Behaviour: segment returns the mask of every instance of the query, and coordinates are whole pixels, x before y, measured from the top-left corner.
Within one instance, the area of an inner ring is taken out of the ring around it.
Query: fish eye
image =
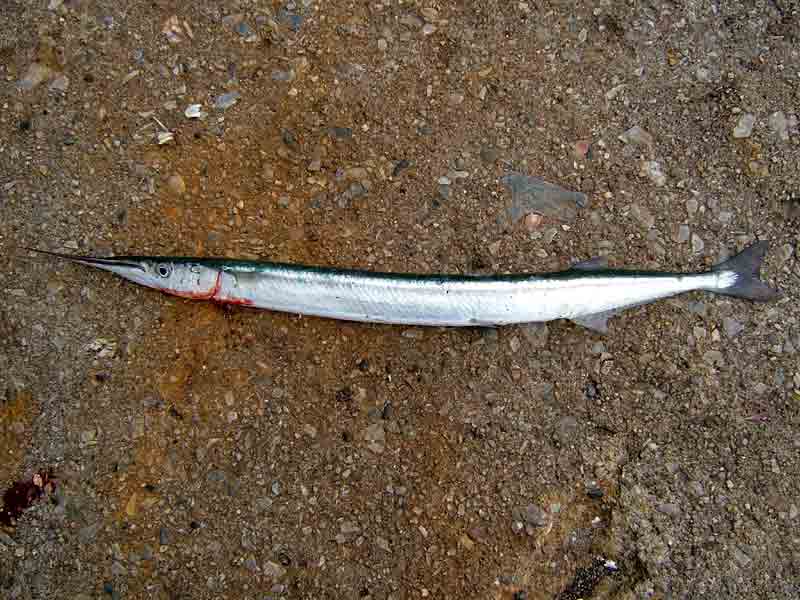
[[[172,268],[169,264],[163,263],[156,266],[156,270],[159,276],[166,278],[172,273]]]

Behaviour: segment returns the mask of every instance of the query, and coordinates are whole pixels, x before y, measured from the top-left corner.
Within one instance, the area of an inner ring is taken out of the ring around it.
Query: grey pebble
[[[168,545],[170,541],[168,529],[165,527],[161,527],[159,531],[159,545],[164,546]]]
[[[753,129],[755,122],[755,116],[749,113],[745,113],[740,117],[738,122],[733,131],[733,138],[740,139],[749,138],[752,134]]]
[[[661,503],[655,508],[658,512],[674,517],[680,516],[681,511],[678,505],[671,503]]]
[[[637,204],[631,205],[630,212],[631,216],[641,224],[648,229],[652,228],[655,223],[655,217],[647,207]]]
[[[547,182],[540,178],[527,176],[517,173],[512,173],[501,178],[501,182],[511,193],[511,203],[507,210],[507,216],[510,221],[515,223],[527,214],[535,213],[566,221],[573,221],[577,216],[577,211],[588,206],[588,198],[584,193],[571,191]]]
[[[692,232],[691,237],[691,241],[692,251],[696,254],[700,253],[704,250],[705,246],[704,242],[700,236]]]
[[[730,317],[723,318],[723,328],[727,336],[731,339],[735,337],[741,333],[744,329],[744,324]]]
[[[782,141],[789,141],[789,130],[788,121],[784,113],[779,111],[771,114],[768,120],[768,125],[777,138]]]
[[[691,314],[693,314],[705,318],[707,314],[707,308],[704,302],[694,301],[690,301],[687,306],[687,308]]]
[[[228,92],[221,95],[216,99],[214,105],[216,109],[221,110],[225,110],[231,107],[237,103],[241,97],[240,92],[236,91],[231,91],[233,92]]]
[[[570,415],[568,415],[561,418],[557,423],[553,432],[553,438],[561,447],[568,447],[574,442],[578,427],[578,423],[576,418]]]
[[[279,481],[274,481],[271,486],[271,491],[273,495],[274,496],[278,496],[280,495],[282,490],[281,485]]]
[[[683,224],[679,226],[677,236],[677,241],[680,243],[686,243],[690,238],[690,229],[688,225]]]
[[[648,132],[639,126],[635,125],[626,131],[620,136],[620,140],[627,144],[646,146],[651,146],[653,143],[653,136]]]

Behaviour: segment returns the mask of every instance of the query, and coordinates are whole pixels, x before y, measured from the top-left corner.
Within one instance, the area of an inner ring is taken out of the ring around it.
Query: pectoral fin
[[[593,314],[571,319],[571,321],[583,327],[595,332],[602,334],[606,334],[608,331],[608,319],[616,315],[618,311],[609,311],[605,312]]]

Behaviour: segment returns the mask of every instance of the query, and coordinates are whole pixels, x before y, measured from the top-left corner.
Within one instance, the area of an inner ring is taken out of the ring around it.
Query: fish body
[[[758,271],[768,246],[764,241],[751,246],[738,255],[706,272],[689,274],[607,269],[593,261],[581,263],[566,271],[538,274],[472,276],[395,274],[227,259],[172,257],[144,257],[128,256],[109,258],[61,255],[56,256],[112,272],[133,282],[177,296],[293,313],[362,322],[446,326],[487,326],[569,319],[593,329],[604,330],[608,316],[618,311],[695,290],[700,290],[757,300],[771,300],[777,292],[758,279]]]

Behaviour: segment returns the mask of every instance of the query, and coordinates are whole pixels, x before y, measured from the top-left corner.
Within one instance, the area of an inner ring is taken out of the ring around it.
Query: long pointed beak
[[[88,256],[70,255],[26,247],[25,249],[37,253],[50,256],[93,267],[105,270],[111,270],[121,274],[119,270],[128,269],[145,272],[146,270],[141,264],[131,261],[131,259],[126,257],[120,258],[101,258]]]

